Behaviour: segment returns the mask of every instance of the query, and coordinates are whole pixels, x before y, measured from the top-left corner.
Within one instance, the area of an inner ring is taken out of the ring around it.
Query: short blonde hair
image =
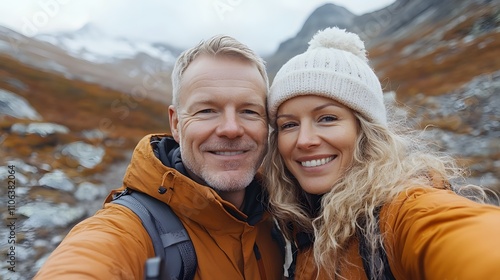
[[[183,52],[178,58],[174,66],[172,73],[172,85],[173,89],[172,94],[172,105],[178,107],[178,102],[181,86],[180,86],[183,74],[188,67],[198,56],[203,54],[217,56],[231,56],[240,58],[246,60],[255,64],[259,71],[266,85],[266,94],[269,87],[268,77],[263,59],[247,46],[232,37],[225,35],[217,35],[205,41],[202,41],[196,46]]]

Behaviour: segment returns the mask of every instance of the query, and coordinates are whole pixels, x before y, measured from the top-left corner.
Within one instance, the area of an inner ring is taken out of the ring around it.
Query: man
[[[198,264],[194,279],[281,279],[284,258],[278,244],[271,235],[273,222],[265,206],[265,196],[262,192],[259,177],[254,177],[267,149],[268,124],[265,104],[268,87],[267,74],[262,60],[249,48],[229,36],[216,36],[179,55],[172,74],[173,99],[169,114],[172,137],[165,135],[150,135],[141,140],[135,150],[130,164],[126,172],[122,188],[112,192],[105,202],[110,202],[112,195],[120,192],[125,188],[146,193],[169,205],[182,222],[193,242]],[[48,259],[35,278],[44,279],[142,279],[145,260],[155,255],[151,240],[138,217],[127,208],[113,203],[105,203],[104,208],[75,227]]]

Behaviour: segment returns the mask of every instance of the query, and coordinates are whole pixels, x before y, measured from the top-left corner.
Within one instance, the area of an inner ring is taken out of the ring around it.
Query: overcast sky
[[[275,51],[280,43],[296,34],[310,14],[322,4],[333,3],[344,7],[353,13],[359,15],[385,7],[395,0],[339,0],[335,1],[315,0],[187,0],[180,1],[152,0],[0,0],[0,24],[31,37],[37,33],[75,30],[90,22],[95,24],[107,33],[134,39],[165,42],[181,48],[190,47],[200,41],[216,34],[228,34],[248,45],[262,55],[270,54]]]

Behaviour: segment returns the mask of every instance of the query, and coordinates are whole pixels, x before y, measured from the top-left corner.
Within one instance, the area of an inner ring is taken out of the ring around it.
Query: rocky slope
[[[6,186],[0,189],[0,203],[3,207],[2,219],[8,227],[0,227],[0,235],[6,237],[0,240],[1,263],[0,268],[0,279],[31,279],[43,261],[75,223],[92,214],[102,206],[102,202],[110,189],[120,187],[125,168],[128,164],[131,150],[142,136],[148,133],[168,131],[165,104],[142,97],[130,95],[91,83],[68,79],[63,76],[31,67],[11,58],[0,55],[0,167],[0,181]]]

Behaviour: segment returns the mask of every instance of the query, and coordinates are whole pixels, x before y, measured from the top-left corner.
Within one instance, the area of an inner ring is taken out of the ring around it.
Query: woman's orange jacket
[[[489,205],[479,204],[456,194],[450,190],[434,188],[415,188],[401,194],[391,203],[382,208],[380,216],[380,228],[385,237],[385,246],[391,270],[396,279],[434,280],[453,279],[500,279],[500,207]],[[356,240],[350,244],[346,261],[351,264],[341,269],[341,274],[347,279],[367,279],[359,251],[359,244]],[[311,247],[298,253],[296,273],[296,280],[307,279],[316,279],[317,270],[315,266]],[[323,272],[318,279],[329,279]]]

